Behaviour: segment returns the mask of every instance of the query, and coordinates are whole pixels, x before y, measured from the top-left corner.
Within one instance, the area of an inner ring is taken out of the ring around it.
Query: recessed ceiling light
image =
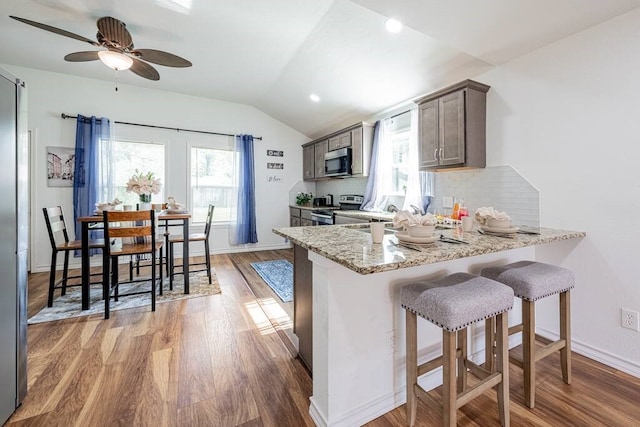
[[[309,97],[311,101],[315,102],[319,102],[320,101],[320,97],[319,96],[315,94],[311,94]]]
[[[402,29],[402,23],[394,19],[391,19],[391,18],[386,21],[385,26],[387,30],[391,33],[397,33],[401,31]]]

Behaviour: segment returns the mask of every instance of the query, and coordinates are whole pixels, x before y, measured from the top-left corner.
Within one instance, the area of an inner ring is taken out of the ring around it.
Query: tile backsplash
[[[464,204],[469,210],[471,214],[478,208],[484,206],[491,206],[498,210],[507,212],[515,225],[540,226],[539,191],[510,166],[499,166],[465,171],[440,172],[435,174],[435,196],[429,208],[429,212],[444,211],[449,214],[451,209],[443,209],[443,197],[448,196],[464,199]]]
[[[338,204],[338,197],[341,195],[364,195],[368,178],[364,177],[365,178],[356,178],[334,179],[316,182],[316,193],[313,194],[321,197],[327,194],[332,194],[334,198],[334,204]]]
[[[540,226],[539,191],[510,166],[499,166],[479,169],[435,173],[435,193],[428,211],[432,213],[436,211],[450,213],[451,209],[443,209],[443,197],[447,196],[464,199],[464,204],[472,214],[478,208],[484,206],[491,206],[498,210],[507,212],[515,225]],[[321,196],[328,194],[334,194],[334,204],[338,204],[338,195],[355,194],[363,195],[366,187],[367,178],[348,178],[346,179],[334,179],[315,182],[315,188],[314,195]],[[403,201],[403,197],[389,199],[401,209]]]

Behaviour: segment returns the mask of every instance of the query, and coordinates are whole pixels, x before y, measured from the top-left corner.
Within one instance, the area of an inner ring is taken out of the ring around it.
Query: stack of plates
[[[483,231],[488,234],[500,235],[503,236],[507,235],[508,236],[514,235],[520,230],[516,227],[500,227],[498,228],[481,225],[480,228]]]
[[[411,236],[405,231],[399,231],[395,234],[400,242],[416,244],[428,244],[436,242],[438,240],[438,236],[422,237],[415,237]]]

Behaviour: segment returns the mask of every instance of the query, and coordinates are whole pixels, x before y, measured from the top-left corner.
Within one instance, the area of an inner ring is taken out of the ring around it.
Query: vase
[[[152,206],[151,205],[151,194],[140,194],[139,197],[139,202],[138,209],[141,210],[150,210]]]

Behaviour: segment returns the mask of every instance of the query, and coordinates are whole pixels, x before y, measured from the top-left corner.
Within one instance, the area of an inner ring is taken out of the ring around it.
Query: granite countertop
[[[455,229],[443,230],[436,230],[436,233],[465,240],[470,244],[454,244],[437,241],[431,244],[423,246],[419,251],[395,245],[397,238],[394,234],[385,234],[382,244],[372,244],[368,223],[361,225],[343,225],[304,227],[290,227],[273,229],[273,233],[287,238],[295,244],[317,253],[345,267],[363,275],[429,264],[547,243],[586,236],[585,232],[539,228],[540,235],[517,234],[509,238],[482,235],[475,231],[464,233]]]
[[[288,205],[292,208],[297,208],[303,210],[315,211],[319,210],[326,211],[334,211],[336,215],[361,219],[385,221],[392,221],[396,213],[384,212],[369,212],[357,210],[341,210],[339,206],[320,206],[318,207],[310,206]]]
[[[326,210],[324,211],[331,210],[338,210],[341,208],[338,206],[316,206],[318,207],[310,206],[290,205],[288,205],[292,208],[296,208],[304,210],[309,210],[313,211],[320,210]]]
[[[385,221],[392,221],[396,213],[386,212],[371,212],[356,210],[338,210],[334,214],[348,217],[362,219]]]

